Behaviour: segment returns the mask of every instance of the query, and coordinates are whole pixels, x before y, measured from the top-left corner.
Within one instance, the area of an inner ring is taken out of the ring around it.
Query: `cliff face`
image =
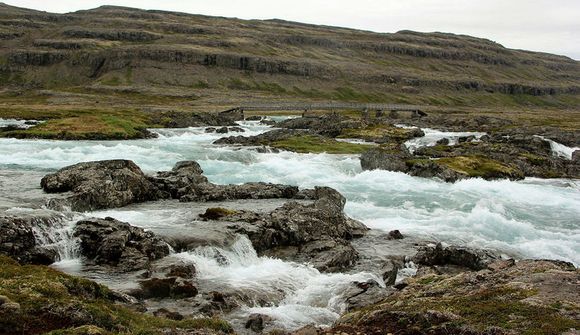
[[[23,9],[0,4],[0,86],[47,88],[73,86],[160,86],[169,85],[194,89],[249,90],[280,96],[365,101],[382,101],[449,104],[452,96],[476,93],[484,97],[495,95],[543,97],[539,99],[519,99],[527,104],[549,101],[558,105],[577,105],[580,89],[580,62],[560,56],[508,49],[492,41],[467,36],[439,33],[419,33],[408,31],[386,34],[273,20],[263,21],[234,19],[106,6],[95,9],[60,15]],[[61,73],[66,73],[66,81],[61,78]]]

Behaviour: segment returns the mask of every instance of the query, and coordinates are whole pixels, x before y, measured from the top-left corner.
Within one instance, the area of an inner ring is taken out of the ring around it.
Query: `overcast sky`
[[[296,0],[289,1],[259,0],[235,1],[231,0],[96,0],[1,0],[11,5],[61,13],[97,7],[103,5],[114,5],[187,12],[191,13],[251,19],[265,19],[276,18],[309,23],[339,26],[383,32],[394,32],[405,29],[426,32],[438,31],[465,34],[491,39],[507,47],[554,53],[564,55],[580,60],[580,0],[398,0],[352,0],[348,1]]]

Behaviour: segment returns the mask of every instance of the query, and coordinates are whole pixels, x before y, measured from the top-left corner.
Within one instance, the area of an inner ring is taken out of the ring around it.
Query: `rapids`
[[[65,166],[83,161],[120,158],[133,160],[147,173],[171,169],[176,162],[190,159],[198,161],[211,182],[224,184],[257,181],[290,184],[305,187],[323,185],[336,188],[348,199],[345,212],[373,229],[387,232],[396,228],[405,234],[456,244],[495,249],[502,252],[523,257],[558,259],[580,264],[580,184],[578,180],[552,180],[528,179],[521,181],[487,181],[479,179],[465,180],[452,184],[385,171],[361,171],[358,157],[349,155],[278,153],[259,153],[251,148],[222,147],[211,144],[214,140],[231,134],[204,133],[204,128],[157,129],[158,137],[153,139],[126,141],[69,141],[0,139],[0,213],[19,214],[41,206],[46,197],[39,188],[39,179],[46,173]],[[234,244],[219,250],[207,247],[168,256],[194,263],[197,268],[201,287],[213,285],[233,289],[249,288],[271,300],[270,306],[249,303],[229,317],[240,322],[250,313],[262,313],[274,317],[276,326],[292,330],[306,324],[330,325],[345,308],[340,296],[348,282],[378,279],[371,273],[323,274],[310,266],[258,256],[246,238],[239,235]],[[191,204],[157,202],[134,205],[125,208],[82,214],[67,214],[52,230],[43,228],[36,232],[38,240],[45,244],[56,244],[62,260],[54,266],[65,271],[83,275],[117,288],[127,285],[125,279],[82,270],[71,234],[72,224],[79,216],[110,216],[156,232],[172,231],[177,234],[186,232],[185,222],[195,220],[196,213]],[[247,136],[261,133],[271,128],[255,122],[240,122]],[[446,134],[427,133],[430,137],[412,145],[429,145]],[[226,262],[215,262],[215,252],[225,255]],[[450,137],[465,136],[473,133],[456,133]]]

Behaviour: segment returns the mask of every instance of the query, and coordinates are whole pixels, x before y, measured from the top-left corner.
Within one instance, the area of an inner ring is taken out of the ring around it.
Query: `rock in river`
[[[75,236],[80,239],[81,253],[87,258],[96,264],[101,265],[108,265],[116,267],[120,271],[130,271],[139,270],[145,268],[151,261],[162,258],[168,255],[170,251],[168,244],[157,237],[151,232],[147,232],[140,228],[131,226],[127,223],[116,220],[112,218],[106,218],[104,219],[90,219],[77,222],[75,229]]]
[[[86,211],[109,208],[120,207],[133,203],[159,199],[162,195],[155,186],[147,178],[136,164],[128,160],[106,160],[104,161],[79,163],[62,169],[52,174],[46,175],[41,181],[42,188],[49,193],[67,192],[72,191],[72,195],[68,197],[64,205],[69,206],[76,211]]]

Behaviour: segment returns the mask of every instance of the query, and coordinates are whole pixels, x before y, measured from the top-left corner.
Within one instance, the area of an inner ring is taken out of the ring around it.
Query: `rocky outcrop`
[[[143,42],[153,41],[162,38],[162,35],[139,30],[105,29],[97,29],[75,28],[71,28],[64,31],[63,34],[68,37],[76,38],[99,39],[113,41]]]
[[[67,206],[76,211],[87,211],[99,209],[120,207],[135,203],[169,198],[178,199],[183,202],[246,199],[304,198],[307,193],[300,193],[298,187],[286,185],[266,183],[247,183],[239,185],[219,185],[208,182],[199,164],[194,161],[186,161],[177,163],[171,171],[160,172],[154,176],[146,176],[132,161],[122,160],[101,161],[81,163],[64,168],[43,178],[40,184],[47,193],[68,192],[73,193],[62,199],[52,199],[48,202],[51,208],[60,208]]]
[[[98,265],[106,265],[111,266],[122,272],[140,270],[146,268],[151,261],[159,259],[168,255],[170,251],[168,244],[163,241],[152,233],[111,218],[103,219],[90,219],[77,222],[74,235],[80,240],[81,253],[91,262]]]
[[[413,278],[406,288],[385,297],[382,301],[343,315],[327,333],[356,334],[364,333],[423,334],[468,334],[472,335],[495,334],[514,334],[514,328],[519,333],[532,333],[559,334],[573,331],[578,325],[580,320],[576,311],[580,301],[577,294],[580,272],[573,265],[556,261],[547,261],[527,260],[516,262],[506,262],[500,260],[489,264],[486,269],[448,274],[429,274]]]
[[[51,193],[68,192],[73,192],[65,201],[53,201],[50,206],[69,206],[76,211],[87,211],[108,208],[121,207],[133,203],[160,199],[163,195],[147,178],[138,166],[130,160],[108,160],[104,161],[81,163],[66,167],[41,179],[41,185],[45,192]]]

